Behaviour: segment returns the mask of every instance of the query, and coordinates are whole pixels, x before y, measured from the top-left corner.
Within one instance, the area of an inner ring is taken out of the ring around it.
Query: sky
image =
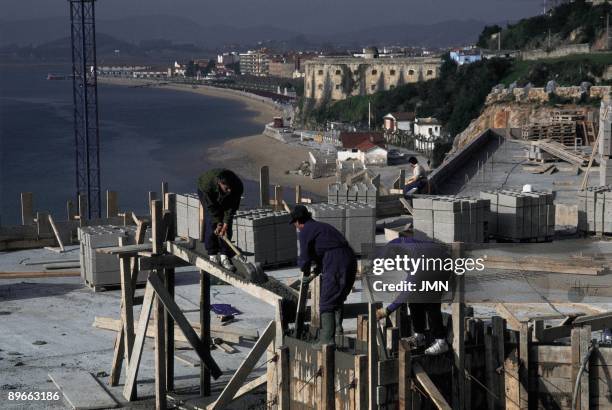
[[[411,24],[424,24],[452,20],[479,20],[485,22],[507,22],[541,13],[544,0],[220,0],[101,0],[97,2],[96,13],[98,18],[111,19],[136,15],[168,14],[189,18],[202,24],[220,24],[233,26],[252,27],[266,25],[308,33],[322,31],[340,32],[351,26],[372,27],[381,25],[402,23]],[[66,16],[68,12],[67,0],[0,0],[2,7],[1,20],[19,20],[50,17]]]

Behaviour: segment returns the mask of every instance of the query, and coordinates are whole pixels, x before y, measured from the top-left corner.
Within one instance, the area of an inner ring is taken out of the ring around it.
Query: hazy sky
[[[97,4],[97,17],[102,18],[117,18],[134,15],[171,14],[189,18],[204,24],[225,24],[239,26],[249,26],[268,25],[301,31],[306,33],[321,30],[343,31],[358,24],[364,27],[390,23],[430,23],[453,19],[474,19],[490,22],[514,20],[542,12],[542,0],[214,0],[99,0]],[[67,15],[68,7],[66,0],[0,0],[2,7],[0,19],[15,20]]]

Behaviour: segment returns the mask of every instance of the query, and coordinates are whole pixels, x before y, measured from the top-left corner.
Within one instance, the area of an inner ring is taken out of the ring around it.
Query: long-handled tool
[[[253,264],[246,259],[242,253],[229,239],[226,235],[223,235],[222,238],[226,243],[234,252],[237,255],[233,259],[238,272],[239,273],[248,280],[254,283],[263,283],[267,281],[268,277],[263,270],[260,264],[258,263]]]

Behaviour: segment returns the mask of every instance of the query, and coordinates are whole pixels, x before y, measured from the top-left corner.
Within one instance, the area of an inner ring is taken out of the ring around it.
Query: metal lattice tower
[[[72,53],[72,60],[74,115],[74,126],[76,153],[76,170],[77,196],[82,195],[86,198],[87,204],[86,210],[88,218],[97,218],[101,216],[101,198],[100,177],[99,140],[97,94],[97,74],[95,28],[95,0],[68,0],[70,6]]]

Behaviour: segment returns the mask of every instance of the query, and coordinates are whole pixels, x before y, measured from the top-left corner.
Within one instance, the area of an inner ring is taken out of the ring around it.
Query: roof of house
[[[356,146],[365,141],[369,141],[375,144],[384,144],[384,134],[381,132],[340,132],[340,140],[342,144],[343,148],[352,149],[358,147]]]
[[[418,118],[416,119],[416,123],[419,125],[441,125],[441,121],[434,117],[427,117],[425,118]]]
[[[391,117],[397,121],[414,121],[415,119],[415,112],[392,112],[388,114],[383,118]]]
[[[382,144],[376,144],[370,141],[366,140],[354,147],[354,148],[360,150],[358,151],[366,152],[370,151],[376,148],[378,148],[385,149],[380,145]]]

